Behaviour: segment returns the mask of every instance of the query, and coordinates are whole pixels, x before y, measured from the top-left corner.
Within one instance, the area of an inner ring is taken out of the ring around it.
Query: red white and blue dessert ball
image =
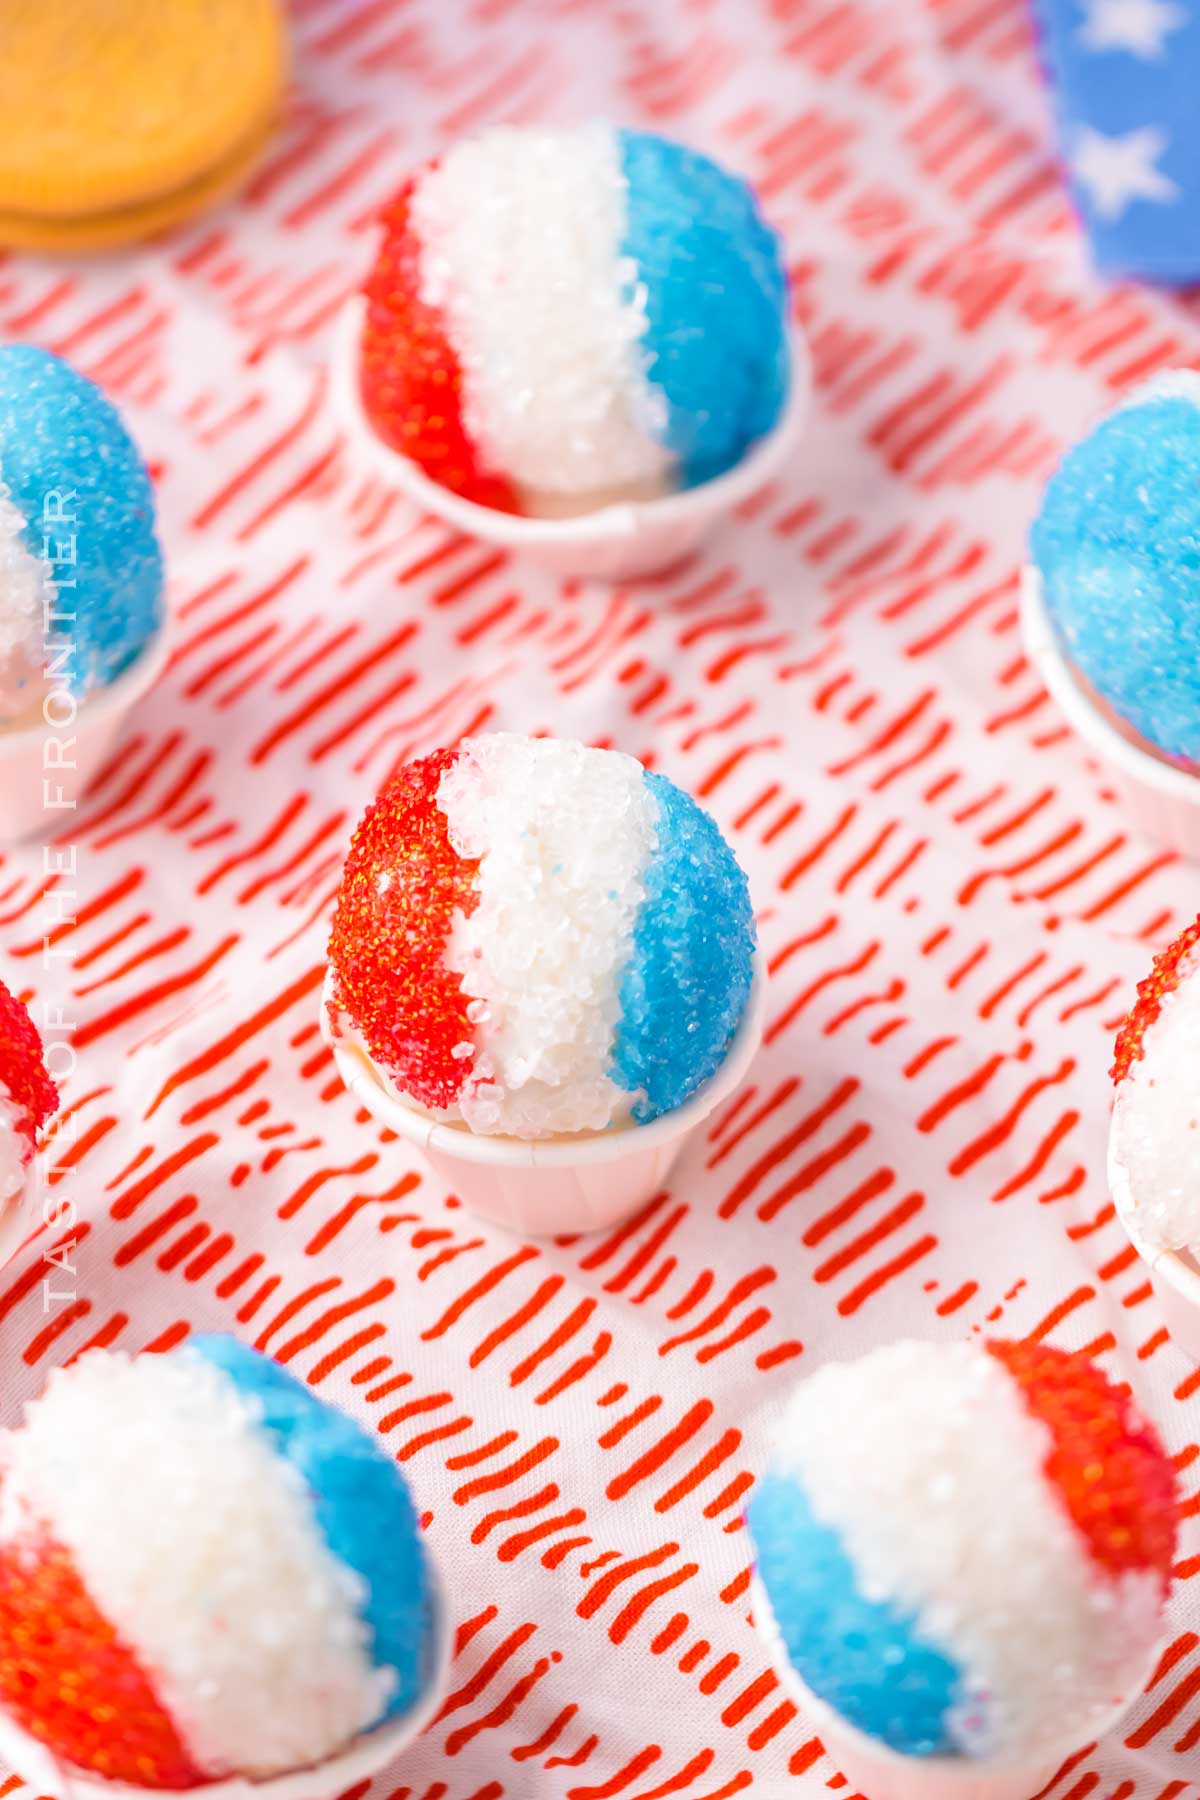
[[[535,1138],[647,1122],[680,1105],[719,1069],[742,1019],[751,989],[756,934],[746,878],[712,818],[675,785],[624,754],[565,741],[500,733],[471,739],[405,766],[372,804],[356,831],[346,863],[330,940],[331,1016],[335,1031],[353,1031],[396,1089],[417,1105],[483,1133]]]
[[[0,345],[0,728],[38,718],[48,688],[69,688],[78,699],[107,686],[135,661],[162,623],[163,569],[155,528],[154,498],[145,463],[116,409],[96,385],[59,357],[28,344]]]
[[[43,1397],[0,1442],[0,1709],[66,1765],[143,1788],[184,1789],[233,1775],[261,1777],[321,1764],[424,1697],[434,1673],[436,1599],[413,1505],[397,1466],[368,1436],[269,1360],[228,1337],[200,1337],[172,1353],[136,1357],[93,1351],[51,1377]]]
[[[1031,536],[1032,557],[1040,575],[1044,606],[1070,661],[1129,731],[1171,760],[1200,763],[1200,373],[1180,370],[1161,375],[1136,391],[1067,454],[1049,482]]]
[[[659,136],[597,125],[569,130],[499,127],[457,144],[410,181],[384,213],[384,241],[369,280],[360,367],[360,393],[375,433],[441,484],[480,504],[520,513],[569,514],[618,498],[648,497],[701,483],[732,468],[781,418],[790,385],[787,285],[780,241],[764,221],[749,187],[707,157]]]
[[[42,1042],[27,1009],[0,980],[0,1218],[21,1199],[36,1148],[39,1132],[58,1107],[58,1091],[46,1068]]]
[[[903,1755],[1017,1763],[1082,1742],[1141,1688],[1161,1634],[1176,1537],[1177,1508],[1173,1469],[1154,1433],[1129,1398],[1086,1359],[1039,1344],[990,1341],[945,1345],[902,1341],[852,1363],[827,1365],[795,1391],[775,1436],[768,1467],[747,1508],[765,1628],[807,1689],[859,1732]]]
[[[1139,984],[1137,1002],[1119,1030],[1112,1073],[1117,1089],[1110,1138],[1111,1159],[1121,1175],[1112,1190],[1123,1219],[1136,1239],[1152,1251],[1200,1249],[1200,1108],[1197,1104],[1200,1053],[1200,923],[1190,924],[1156,959],[1149,975]]]

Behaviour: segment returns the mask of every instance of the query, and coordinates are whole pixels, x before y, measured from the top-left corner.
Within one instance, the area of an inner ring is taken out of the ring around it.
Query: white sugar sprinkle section
[[[1200,371],[1192,369],[1170,369],[1162,371],[1130,390],[1123,398],[1117,410],[1122,411],[1162,399],[1178,398],[1187,400],[1200,408]]]
[[[24,1110],[13,1101],[7,1087],[0,1081],[0,1213],[22,1195],[33,1154],[33,1149],[28,1137],[20,1127],[26,1116]]]
[[[640,764],[629,756],[565,741],[496,734],[464,741],[463,753],[442,778],[437,795],[456,852],[480,861],[477,905],[469,916],[456,915],[446,963],[461,975],[475,1029],[476,1060],[460,1102],[463,1117],[475,1132],[530,1138],[599,1129],[627,1116],[634,1097],[615,1085],[608,1072],[621,1011],[619,989],[644,891],[642,877],[657,844],[657,808]]]
[[[212,1776],[234,1772],[263,1776],[324,1761],[376,1721],[385,1707],[395,1676],[371,1665],[368,1629],[360,1617],[361,1579],[332,1555],[314,1519],[302,1479],[256,1424],[256,1411],[224,1374],[195,1354],[128,1356],[93,1352],[51,1377],[43,1399],[27,1408],[25,1427],[7,1434],[0,1457],[6,1474],[0,1493],[0,1540],[45,1530],[68,1549],[91,1596],[142,1665],[197,1764]]]
[[[1133,1063],[1118,1089],[1112,1125],[1112,1149],[1126,1179],[1114,1191],[1124,1221],[1149,1248],[1200,1251],[1200,1055],[1200,959],[1193,952],[1178,987],[1164,995],[1159,1015],[1143,1034],[1142,1057]]]
[[[54,605],[55,592],[48,565],[31,551],[23,536],[25,521],[0,481],[0,725],[23,721],[25,716],[35,714],[45,694],[45,618]]]
[[[872,1353],[855,1364],[829,1364],[795,1391],[775,1442],[772,1470],[802,1482],[816,1517],[837,1532],[854,1566],[865,1598],[894,1604],[915,1619],[919,1636],[941,1649],[967,1676],[963,1700],[949,1726],[964,1753],[974,1757],[1019,1758],[1078,1732],[1079,1737],[1141,1679],[1161,1629],[1160,1587],[1152,1573],[1112,1580],[1099,1569],[1042,1471],[1052,1441],[1047,1428],[1026,1410],[1016,1385],[998,1361],[975,1346],[901,1342]]]
[[[647,328],[645,294],[620,256],[627,192],[615,132],[600,124],[569,131],[500,127],[456,145],[417,185],[411,214],[421,245],[422,298],[442,312],[463,370],[466,426],[491,466],[533,496],[583,496],[625,489],[660,491],[673,463],[658,439],[666,422],[665,399],[645,375],[640,341]]]

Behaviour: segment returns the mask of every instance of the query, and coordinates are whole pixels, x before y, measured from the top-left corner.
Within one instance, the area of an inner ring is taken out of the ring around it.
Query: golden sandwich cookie
[[[71,218],[12,213],[0,209],[0,246],[52,254],[94,252],[137,242],[183,222],[223,200],[238,189],[257,164],[272,133],[273,122],[259,129],[240,150],[199,179],[177,190],[140,204]]]
[[[0,243],[46,249],[91,249],[131,241],[180,222],[236,187],[258,156],[278,111],[286,70],[286,38],[278,0],[50,0],[2,0],[0,10],[0,210]]]

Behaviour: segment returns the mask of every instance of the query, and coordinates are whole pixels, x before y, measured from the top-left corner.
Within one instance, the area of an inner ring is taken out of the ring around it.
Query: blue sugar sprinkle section
[[[769,1475],[756,1488],[747,1511],[757,1559],[757,1569],[792,1665],[810,1690],[860,1731],[908,1756],[958,1755],[947,1721],[963,1685],[959,1668],[942,1651],[920,1637],[915,1619],[889,1604],[868,1599],[858,1589],[856,1573],[837,1532],[817,1520],[799,1482]]]
[[[25,522],[24,541],[34,556],[46,562],[58,589],[57,616],[50,640],[64,645],[64,658],[53,666],[78,695],[110,683],[134,661],[162,622],[163,566],[155,531],[155,499],[143,460],[117,412],[98,387],[53,354],[26,344],[0,346],[0,478]]]
[[[617,135],[627,188],[626,221],[621,255],[636,264],[636,280],[644,289],[649,328],[641,340],[648,378],[668,402],[663,440],[679,460],[683,483],[689,487],[729,470],[780,418],[790,386],[790,355],[787,337],[788,291],[780,239],[764,221],[749,187],[705,156],[652,134],[622,130]]]
[[[416,1512],[406,1484],[396,1465],[354,1422],[316,1398],[276,1363],[227,1335],[191,1338],[188,1348],[224,1372],[243,1396],[261,1408],[260,1427],[304,1479],[318,1525],[332,1554],[361,1577],[367,1591],[360,1613],[370,1632],[375,1666],[395,1670],[396,1686],[378,1723],[407,1712],[421,1696],[433,1674],[433,1590]]]
[[[1048,484],[1031,536],[1032,555],[1042,577],[1044,601],[1069,657],[1096,690],[1137,732],[1171,757],[1200,762],[1200,407],[1182,396],[1150,400],[1115,413],[1068,453]]]
[[[617,1085],[640,1096],[633,1106],[634,1119],[643,1124],[677,1107],[720,1067],[742,1017],[751,988],[756,935],[747,879],[714,821],[694,800],[661,775],[645,774],[656,804],[658,845],[643,877],[645,895],[635,921],[633,951],[620,982],[621,1011],[610,1072]]]

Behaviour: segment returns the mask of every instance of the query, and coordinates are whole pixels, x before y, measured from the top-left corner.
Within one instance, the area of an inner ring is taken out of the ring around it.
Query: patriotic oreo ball
[[[58,1089],[46,1070],[42,1042],[26,1008],[0,980],[0,1217],[22,1196],[37,1144],[38,1134],[58,1106]]]
[[[384,241],[369,281],[359,380],[366,412],[377,434],[440,483],[473,501],[512,512],[579,513],[616,497],[647,497],[708,480],[733,467],[779,420],[790,380],[786,282],[779,240],[763,220],[749,187],[704,156],[657,136],[598,125],[571,130],[500,127],[459,143],[412,179],[386,211]]]
[[[906,1342],[879,1349],[855,1363],[827,1365],[795,1391],[774,1440],[768,1467],[748,1506],[764,1622],[804,1686],[858,1731],[904,1755],[1013,1762],[1081,1741],[1144,1681],[1160,1634],[1175,1545],[1176,1505],[1173,1471],[1152,1429],[1092,1363],[1046,1346],[997,1342],[942,1345]]]
[[[137,657],[162,623],[163,569],[155,529],[154,497],[145,464],[115,408],[96,385],[55,355],[26,344],[0,345],[0,727],[37,719],[48,688],[68,687],[79,698],[114,681]]]
[[[1170,371],[1141,388],[1068,453],[1049,482],[1031,536],[1032,556],[1040,576],[1044,604],[1068,658],[1129,733],[1178,762],[1200,763],[1200,372]]]
[[[1200,924],[1199,920],[1184,930],[1155,961],[1150,974],[1139,984],[1137,1002],[1119,1032],[1112,1073],[1117,1089],[1110,1139],[1111,1159],[1120,1178],[1113,1183],[1114,1198],[1133,1235],[1150,1250],[1200,1249],[1200,1113],[1196,1072],[1200,1064]]]
[[[0,1708],[63,1763],[142,1788],[183,1789],[230,1775],[263,1777],[325,1762],[377,1725],[411,1710],[432,1678],[434,1594],[413,1505],[398,1469],[357,1426],[321,1403],[273,1362],[226,1337],[198,1338],[174,1353],[136,1357],[93,1351],[51,1377],[44,1395],[0,1442]]]
[[[747,880],[712,819],[681,790],[628,756],[564,741],[494,733],[406,765],[370,807],[353,837],[329,943],[334,1030],[356,1032],[375,1062],[410,1101],[481,1132],[533,1138],[649,1121],[681,1104],[719,1067],[742,1018],[750,991],[755,937]]]

